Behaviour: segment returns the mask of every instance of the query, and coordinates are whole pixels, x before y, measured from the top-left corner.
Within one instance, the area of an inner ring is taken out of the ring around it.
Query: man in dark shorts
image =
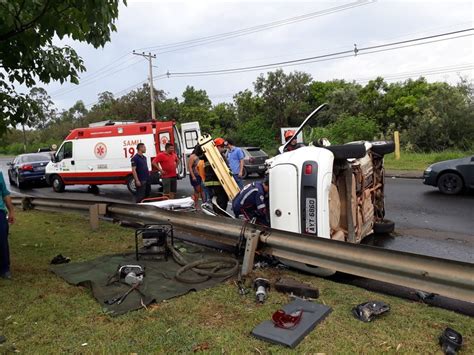
[[[163,185],[163,194],[169,196],[170,199],[174,199],[177,191],[177,168],[178,158],[174,151],[174,145],[170,143],[166,143],[165,147],[165,151],[158,154],[153,160],[152,164],[155,168],[159,170],[161,174]]]
[[[151,188],[149,180],[149,169],[147,163],[147,159],[144,155],[146,152],[146,146],[142,143],[137,144],[137,152],[131,159],[132,172],[136,187],[135,199],[137,203],[141,202],[141,201],[149,196],[151,191]]]

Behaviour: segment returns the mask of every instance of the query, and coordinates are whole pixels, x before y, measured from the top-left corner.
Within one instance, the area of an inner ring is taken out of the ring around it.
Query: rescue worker
[[[0,278],[7,279],[11,280],[9,244],[8,242],[9,224],[15,223],[15,213],[13,204],[11,200],[10,193],[7,188],[4,179],[3,174],[4,173],[0,172]]]
[[[305,145],[297,142],[297,137],[295,137],[295,133],[297,133],[293,130],[288,130],[284,132],[285,142],[291,141],[286,147],[284,151],[287,152],[295,150],[304,146]]]
[[[215,195],[217,204],[222,210],[226,211],[229,199],[214,170],[204,154],[202,154],[202,159],[204,160],[205,178],[204,184],[208,190],[211,200]],[[225,145],[224,147],[225,142],[223,138],[214,138],[214,143],[226,162],[227,164],[226,158],[224,157]]]
[[[131,158],[132,174],[135,181],[136,190],[135,197],[136,202],[138,203],[149,196],[151,191],[151,187],[149,179],[150,174],[149,169],[147,163],[147,159],[144,154],[146,151],[146,147],[144,143],[139,143],[136,148],[137,153]]]
[[[245,220],[249,221],[256,217],[256,223],[262,225],[269,226],[268,207],[268,199],[269,185],[268,174],[263,182],[254,182],[245,186],[234,199],[232,203],[232,208],[237,219],[242,214]]]

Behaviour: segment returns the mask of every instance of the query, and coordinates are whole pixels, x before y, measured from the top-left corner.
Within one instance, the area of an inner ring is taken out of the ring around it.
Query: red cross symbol
[[[107,148],[105,144],[103,143],[97,143],[94,148],[94,152],[97,158],[101,159],[105,157],[107,152]]]

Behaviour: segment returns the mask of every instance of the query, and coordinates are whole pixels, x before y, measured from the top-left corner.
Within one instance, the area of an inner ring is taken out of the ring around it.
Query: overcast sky
[[[110,91],[120,96],[148,77],[148,64],[143,58],[130,54],[135,49],[152,51],[158,55],[154,61],[153,76],[168,72],[181,72],[224,69],[272,63],[354,49],[354,43],[358,48],[459,30],[474,27],[473,1],[377,1],[342,11],[250,34],[161,54],[151,47],[229,32],[328,9],[356,2],[356,0],[334,1],[191,1],[128,1],[128,6],[121,6],[116,32],[112,35],[112,40],[102,49],[71,41],[62,42],[73,46],[84,60],[87,68],[80,85],[54,83],[46,87],[59,109],[67,109],[80,99],[90,108],[97,100],[97,93]],[[379,75],[401,77],[416,77],[437,68],[444,73],[426,76],[429,81],[441,80],[456,83],[460,74],[472,80],[474,76],[474,36],[461,38],[377,53],[307,64],[301,64],[283,68],[287,72],[295,70],[309,72],[315,80],[347,79],[367,80]],[[231,101],[234,93],[252,87],[256,77],[268,69],[243,73],[213,76],[154,79],[155,87],[164,90],[170,97],[179,97],[187,85],[206,90],[213,102]]]

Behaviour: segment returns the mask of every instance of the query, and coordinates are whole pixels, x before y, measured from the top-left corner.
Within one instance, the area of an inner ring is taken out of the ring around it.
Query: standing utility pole
[[[149,62],[149,78],[150,94],[151,106],[152,120],[156,120],[155,110],[154,101],[154,89],[153,85],[152,64],[152,59],[156,59],[156,55],[152,55],[151,53],[145,54],[144,52],[140,53],[136,53],[134,50],[133,53],[134,55],[138,55],[146,58]]]

